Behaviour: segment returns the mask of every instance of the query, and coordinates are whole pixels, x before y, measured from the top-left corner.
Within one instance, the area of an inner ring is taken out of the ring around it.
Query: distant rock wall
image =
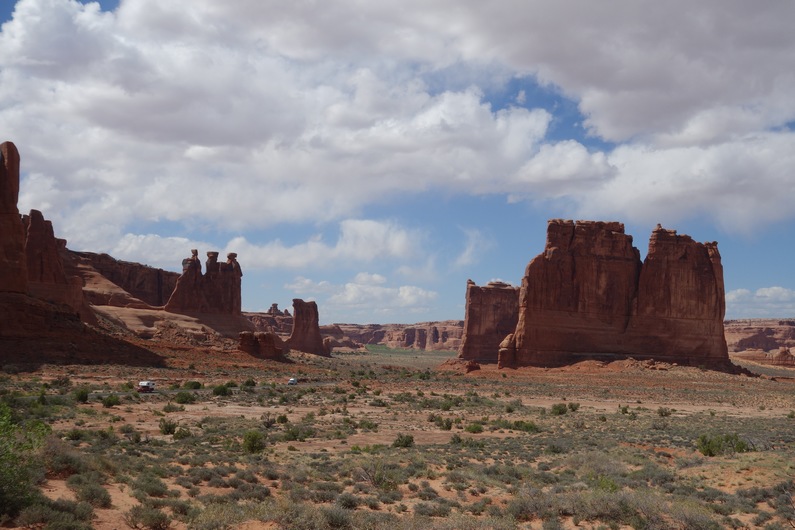
[[[795,319],[746,319],[725,321],[724,325],[729,351],[736,352],[751,350],[757,350],[776,353],[782,348],[795,349]]]
[[[513,339],[503,346],[499,361],[502,366],[549,365],[565,364],[583,357],[617,355],[664,360],[696,365],[716,365],[728,363],[728,353],[723,328],[725,305],[722,265],[716,243],[699,244],[689,237],[658,226],[652,234],[646,259],[641,265],[638,250],[632,246],[632,237],[624,233],[623,223],[609,222],[551,220],[548,225],[546,249],[527,265],[519,298],[519,317]]]
[[[104,277],[115,284],[134,297],[153,307],[161,307],[166,304],[174,290],[180,274],[137,263],[118,260],[104,253],[81,252],[69,251],[75,258],[89,265]]]
[[[459,352],[459,358],[487,363],[496,363],[498,359],[498,352],[500,344],[507,335],[513,333],[517,325],[519,312],[519,288],[502,282],[492,282],[484,286],[478,286],[470,280],[467,282],[465,318],[462,333],[462,341]]]

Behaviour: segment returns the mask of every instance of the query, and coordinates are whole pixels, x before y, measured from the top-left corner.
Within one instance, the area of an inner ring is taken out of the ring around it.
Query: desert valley
[[[795,520],[795,318],[725,321],[723,274],[717,243],[702,243],[660,226],[652,232],[644,261],[619,222],[549,220],[545,248],[529,262],[520,287],[498,282],[461,286],[467,309],[461,320],[407,324],[319,324],[322,306],[296,298],[290,307],[252,314],[241,309],[241,290],[245,290],[245,257],[207,250],[204,264],[195,249],[182,261],[182,274],[70,249],[41,211],[18,212],[20,154],[8,141],[0,146],[0,518],[3,528],[293,529],[338,528],[539,528],[637,529],[794,528]],[[138,391],[141,380],[154,383],[153,391]]]

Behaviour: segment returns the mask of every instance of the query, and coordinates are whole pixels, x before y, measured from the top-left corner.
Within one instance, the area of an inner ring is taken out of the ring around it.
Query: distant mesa
[[[564,365],[586,358],[634,357],[693,365],[718,366],[729,365],[727,345],[723,329],[725,302],[722,264],[716,243],[697,243],[688,236],[657,226],[651,236],[646,259],[641,263],[639,250],[632,245],[632,236],[625,234],[623,224],[616,222],[554,220],[548,222],[545,250],[528,263],[518,294],[508,286],[479,287],[468,281],[464,340],[459,353],[460,358],[507,367]],[[517,319],[514,329],[509,329],[514,307]],[[517,297],[516,306],[511,306],[512,297]]]

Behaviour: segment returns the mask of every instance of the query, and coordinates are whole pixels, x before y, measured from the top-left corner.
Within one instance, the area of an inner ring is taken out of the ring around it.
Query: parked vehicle
[[[151,381],[139,381],[137,391],[140,393],[150,393],[155,391],[155,382]]]
[[[297,385],[298,381],[296,378],[290,378],[287,383],[289,385]]]

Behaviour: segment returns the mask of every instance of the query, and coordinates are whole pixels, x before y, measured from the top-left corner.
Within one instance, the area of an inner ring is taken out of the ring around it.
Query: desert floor
[[[161,368],[113,365],[4,365],[0,391],[21,421],[37,419],[48,424],[52,433],[34,455],[43,465],[37,488],[50,500],[74,501],[67,506],[31,509],[3,527],[170,528],[634,528],[790,528],[795,522],[795,370],[736,361],[756,374],[740,375],[630,359],[611,362],[586,361],[564,368],[499,369],[490,365],[466,374],[451,352],[396,351],[378,348],[365,352],[336,352],[331,359],[292,352],[289,364],[258,360],[240,353],[171,352]],[[146,379],[157,382],[157,392],[138,395],[134,385]],[[296,386],[285,385],[290,376],[300,380]],[[74,518],[72,527],[57,517]]]

